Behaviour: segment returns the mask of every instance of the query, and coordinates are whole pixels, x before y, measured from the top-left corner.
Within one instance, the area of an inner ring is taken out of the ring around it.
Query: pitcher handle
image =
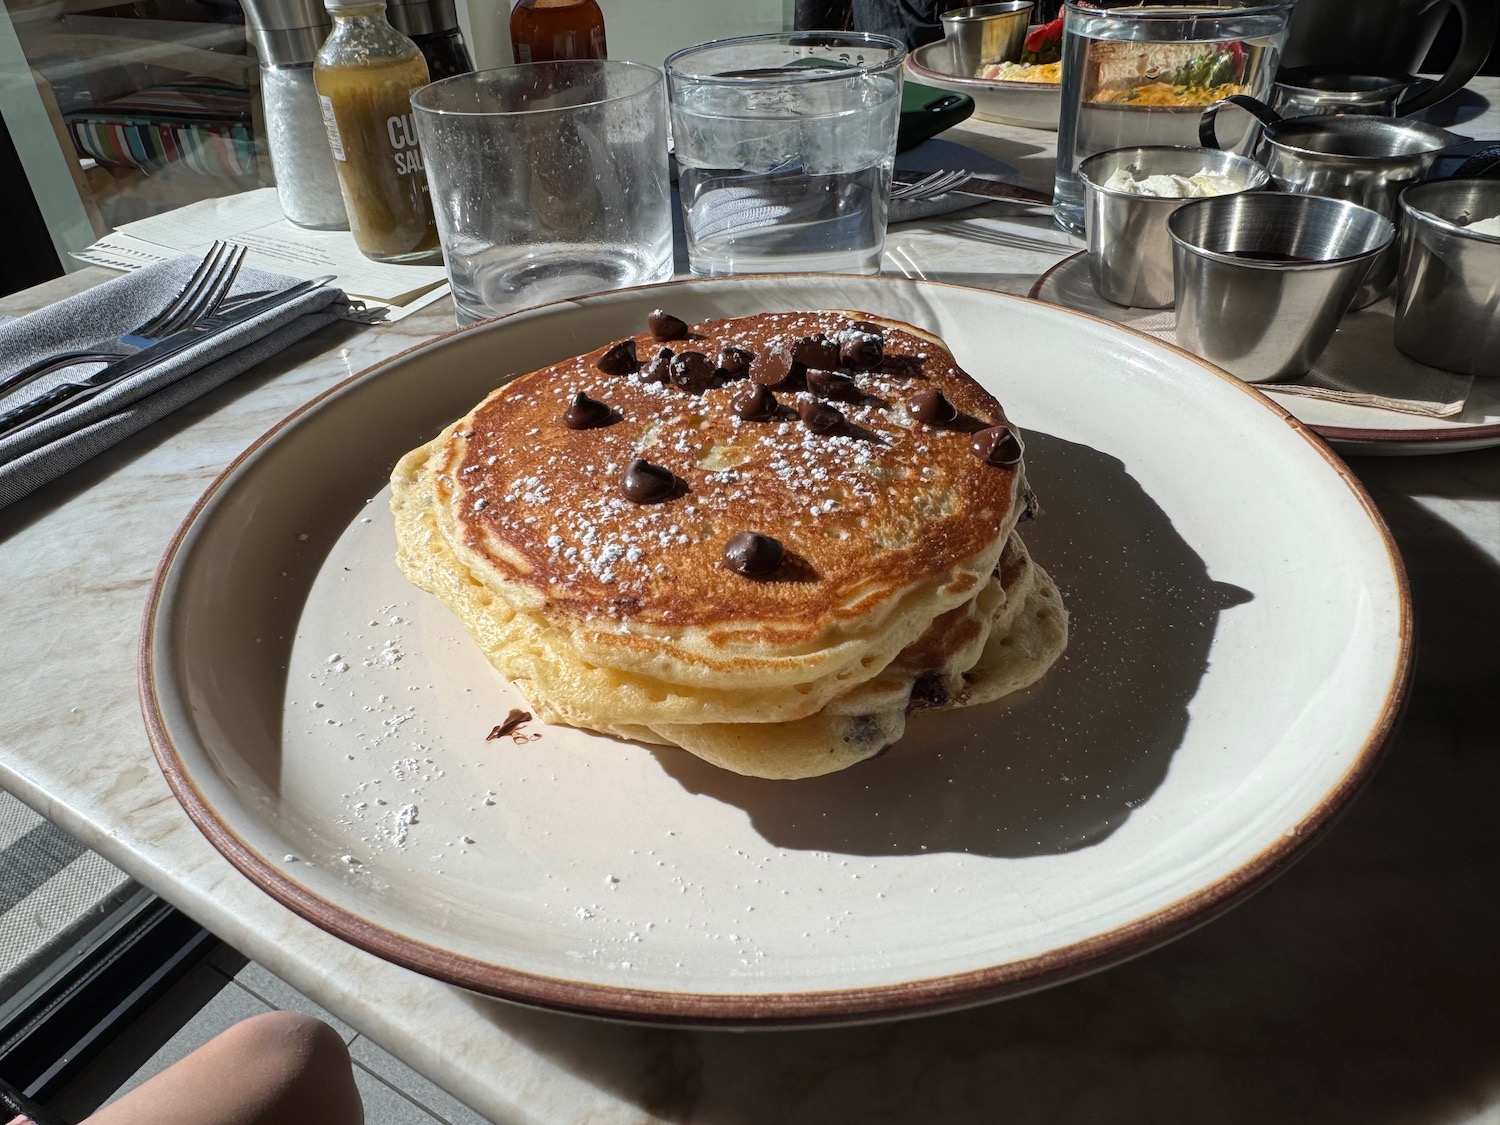
[[[1441,3],[1450,3],[1461,17],[1461,38],[1459,47],[1448,69],[1436,83],[1410,100],[1398,103],[1397,114],[1404,116],[1440,102],[1467,85],[1484,64],[1496,37],[1497,23],[1500,19],[1500,6],[1492,0],[1429,0],[1423,12]]]
[[[1283,118],[1268,105],[1249,95],[1233,94],[1206,107],[1201,116],[1199,126],[1199,135],[1200,143],[1203,147],[1222,150],[1216,131],[1216,119],[1219,111],[1226,103],[1232,103],[1249,112],[1265,126],[1270,127],[1279,123]]]

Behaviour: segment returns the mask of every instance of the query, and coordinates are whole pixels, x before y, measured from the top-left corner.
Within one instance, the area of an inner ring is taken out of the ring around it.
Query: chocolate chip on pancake
[[[667,383],[670,378],[670,362],[674,356],[673,348],[663,347],[643,366],[640,372],[640,379],[646,383]]]
[[[740,391],[731,401],[731,409],[736,416],[751,421],[770,421],[780,414],[780,406],[773,392],[767,387],[756,384],[751,384]]]
[[[589,429],[605,426],[616,420],[617,416],[607,404],[593,398],[582,392],[576,392],[562,416],[562,422],[567,428],[576,430]]]
[[[675,386],[695,394],[701,394],[714,384],[715,367],[705,354],[695,351],[684,351],[673,356],[669,364],[669,380]]]
[[[816,433],[825,434],[836,430],[846,422],[845,416],[837,409],[819,401],[810,399],[803,399],[798,403],[797,410],[804,426]]]
[[[741,532],[731,537],[724,549],[723,560],[728,568],[746,577],[761,577],[774,571],[780,566],[784,553],[783,545],[776,539],[756,532]]]
[[[595,367],[605,374],[621,376],[634,373],[640,366],[634,338],[619,340],[604,350],[595,363]]]
[[[1015,433],[1007,426],[988,427],[973,434],[970,443],[972,451],[988,464],[999,467],[1013,466],[1021,462],[1023,451],[1022,443]]]
[[[626,498],[640,504],[655,503],[671,497],[678,487],[677,479],[670,469],[639,458],[630,463],[621,478],[621,489]]]
[[[851,400],[859,397],[861,391],[852,377],[841,372],[822,369],[808,369],[805,379],[808,390],[822,397],[835,400]]]
[[[877,367],[881,362],[884,350],[882,337],[877,334],[862,330],[855,326],[840,335],[840,361],[843,366],[858,369],[871,369]]]
[[[938,387],[928,387],[921,391],[909,404],[909,410],[913,418],[924,424],[936,426],[951,422],[957,418],[959,412]]]
[[[753,382],[768,387],[785,387],[801,385],[806,367],[794,357],[794,343],[785,339],[777,339],[772,341],[755,356],[750,367],[750,377]]]
[[[840,362],[838,345],[829,340],[825,333],[816,333],[795,341],[792,350],[793,358],[807,368],[829,371],[838,369]]]
[[[727,345],[720,350],[717,366],[717,376],[727,381],[738,380],[748,377],[754,356],[747,350],[738,346]]]
[[[688,338],[690,330],[688,324],[679,318],[660,309],[655,309],[648,314],[647,323],[654,338],[663,342]]]

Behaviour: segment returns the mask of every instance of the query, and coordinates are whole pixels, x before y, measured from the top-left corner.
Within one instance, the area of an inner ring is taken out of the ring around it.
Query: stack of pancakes
[[[540,718],[650,743],[677,745],[730,770],[759,777],[803,778],[838,770],[879,752],[901,737],[909,709],[982,704],[1041,678],[1066,646],[1066,614],[1054,584],[1030,558],[1014,527],[1029,508],[1018,437],[996,400],[959,368],[940,341],[918,329],[861,312],[777,313],[688,325],[657,310],[637,336],[514,379],[396,465],[392,482],[400,567],[457,613],[494,667],[518,686]]]

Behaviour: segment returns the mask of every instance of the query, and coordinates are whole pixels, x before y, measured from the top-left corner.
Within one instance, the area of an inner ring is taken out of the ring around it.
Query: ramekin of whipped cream
[[[1119,167],[1099,185],[1102,189],[1149,197],[1162,198],[1199,198],[1221,195],[1243,190],[1243,179],[1221,174],[1205,168],[1186,174],[1165,173],[1143,174],[1137,166]]]

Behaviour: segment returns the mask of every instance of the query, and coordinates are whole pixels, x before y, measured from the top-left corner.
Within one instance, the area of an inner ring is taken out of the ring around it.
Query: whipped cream
[[[1465,229],[1472,232],[1492,236],[1500,236],[1500,214],[1471,222]]]
[[[1127,167],[1117,169],[1101,186],[1107,189],[1137,195],[1162,198],[1198,198],[1225,194],[1239,190],[1240,184],[1233,178],[1204,169],[1188,175],[1170,174],[1156,174],[1141,176],[1138,168]]]

